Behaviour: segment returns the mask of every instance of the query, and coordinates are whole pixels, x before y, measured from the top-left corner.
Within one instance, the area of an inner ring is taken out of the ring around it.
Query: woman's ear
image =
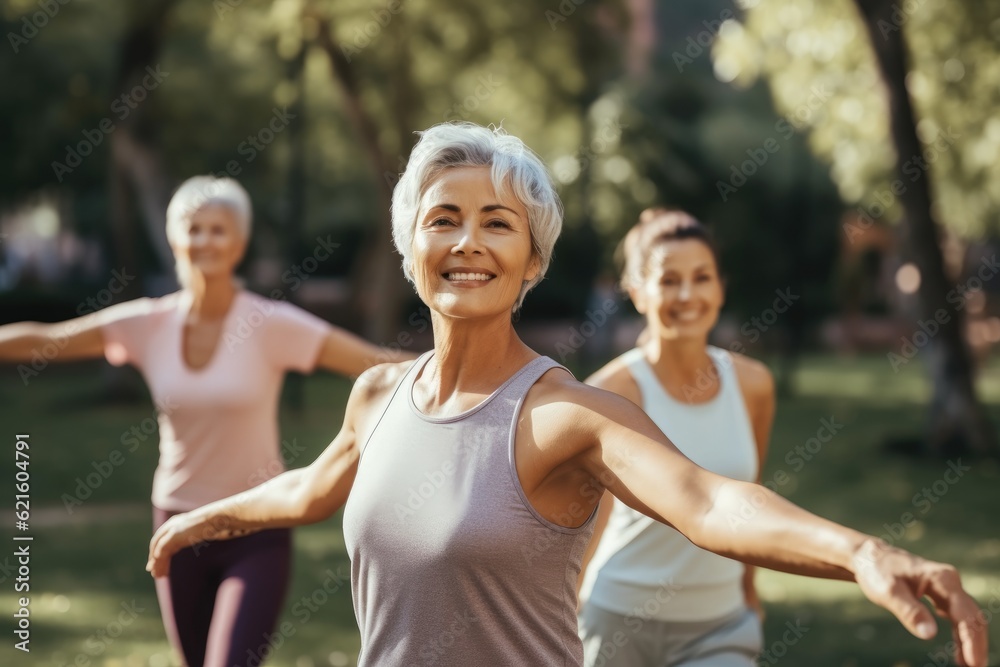
[[[540,274],[541,268],[541,261],[538,255],[533,252],[527,271],[524,278],[524,282],[529,282],[535,279]]]
[[[628,284],[627,291],[628,295],[634,306],[640,314],[645,315],[646,307],[646,300],[641,286],[637,286],[633,284]]]

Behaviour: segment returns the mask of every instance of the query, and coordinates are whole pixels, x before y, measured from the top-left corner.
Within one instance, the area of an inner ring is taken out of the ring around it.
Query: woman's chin
[[[196,264],[192,266],[192,272],[197,274],[207,282],[211,282],[233,278],[233,273],[228,267],[215,264],[206,264],[200,265]]]
[[[697,324],[695,323],[685,324],[674,323],[669,325],[664,326],[662,330],[663,333],[662,338],[673,342],[692,342],[696,341],[705,342],[711,330],[711,327],[707,327],[703,324]]]
[[[457,319],[484,319],[510,313],[513,308],[513,300],[508,304],[497,304],[495,298],[489,298],[485,295],[445,293],[437,293],[432,300],[423,300],[432,310],[445,317]]]

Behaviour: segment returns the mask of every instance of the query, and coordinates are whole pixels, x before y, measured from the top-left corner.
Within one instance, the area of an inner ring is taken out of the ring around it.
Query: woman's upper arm
[[[334,326],[328,333],[321,348],[315,366],[350,377],[357,377],[373,366],[388,362],[394,362],[414,357],[413,355],[401,352],[393,352],[375,345],[341,328]]]
[[[325,519],[338,510],[346,501],[352,487],[359,459],[356,435],[346,418],[342,429],[316,460],[303,471],[304,478],[303,491],[305,497],[301,499],[306,520],[310,523]]]
[[[578,429],[577,437],[584,443],[579,460],[588,473],[603,487],[628,506],[654,519],[675,527],[690,538],[699,525],[701,517],[712,508],[714,493],[726,479],[699,467],[683,455],[637,405],[617,395],[580,385],[576,393],[570,429]]]
[[[388,364],[371,368],[364,372],[355,383],[346,407],[343,425],[339,433],[314,462],[304,469],[305,482],[302,486],[305,496],[302,500],[309,521],[319,521],[333,514],[346,502],[355,478],[363,441],[374,426],[374,417],[381,411],[401,373],[405,371],[406,364]]]

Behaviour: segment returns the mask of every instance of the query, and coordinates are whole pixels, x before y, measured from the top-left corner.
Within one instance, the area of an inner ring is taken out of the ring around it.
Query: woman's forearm
[[[181,549],[206,541],[227,539],[270,528],[285,528],[317,522],[330,516],[346,502],[356,473],[358,457],[352,430],[346,426],[328,448],[310,466],[285,472],[257,487],[170,518],[158,528],[151,541],[147,569],[156,577],[168,575],[170,558]]]
[[[194,528],[202,539],[225,539],[249,532],[271,528],[290,527],[318,522],[329,517],[347,501],[357,468],[358,454],[352,431],[345,428],[311,466],[287,471],[252,489],[206,505],[190,513],[189,520],[195,523]]]
[[[283,473],[254,488],[203,506],[187,514],[204,540],[226,539],[265,529],[297,526],[310,522],[303,498],[302,490],[305,469],[295,469]]]
[[[99,357],[104,353],[104,339],[97,320],[90,315],[79,318],[54,324],[47,324],[35,322],[19,322],[0,326],[0,362],[29,363],[41,358],[45,361],[68,361]]]
[[[0,326],[0,362],[26,362],[31,360],[33,352],[52,342],[49,336],[43,335],[39,324],[34,322],[20,322]]]
[[[750,483],[728,480],[719,485],[711,507],[688,537],[701,547],[744,562],[790,573],[834,579],[854,580],[857,566],[856,557],[861,547],[870,537],[807,512],[764,487]]]

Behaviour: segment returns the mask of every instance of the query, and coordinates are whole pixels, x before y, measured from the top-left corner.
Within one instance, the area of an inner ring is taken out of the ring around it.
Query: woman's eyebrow
[[[520,217],[518,213],[512,209],[503,205],[499,204],[493,204],[482,207],[481,212],[490,212],[502,209],[510,212]]]

